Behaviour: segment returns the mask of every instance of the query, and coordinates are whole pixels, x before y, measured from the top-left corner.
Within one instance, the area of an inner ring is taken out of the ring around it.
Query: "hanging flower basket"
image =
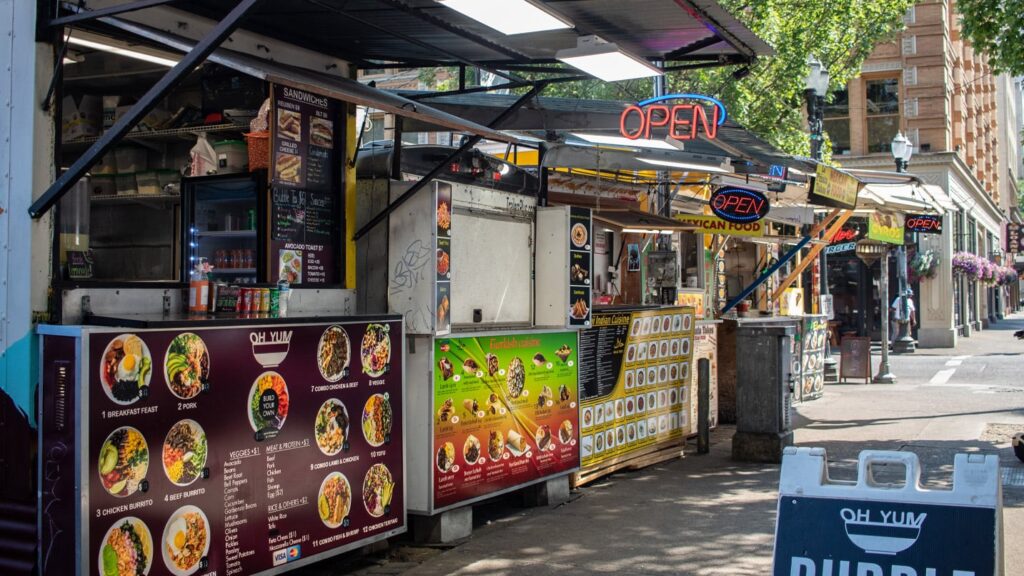
[[[966,252],[957,252],[953,255],[952,262],[953,275],[963,276],[970,280],[979,280],[981,277],[982,259],[972,253]]]
[[[918,252],[909,263],[911,280],[915,282],[924,279],[931,279],[937,277],[939,266],[939,255],[937,251],[933,250],[925,250],[927,251]]]

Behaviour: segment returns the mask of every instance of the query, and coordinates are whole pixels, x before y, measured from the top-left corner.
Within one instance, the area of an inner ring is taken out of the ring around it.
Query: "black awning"
[[[213,62],[270,82],[285,84],[328,97],[389,112],[420,122],[429,123],[450,130],[475,134],[494,140],[516,142],[515,137],[437,109],[431,105],[419,102],[345,78],[278,63],[235,51],[221,48],[216,50],[208,59]],[[168,33],[118,19],[103,19],[106,23],[137,36],[185,52],[192,49],[194,42]]]
[[[574,28],[536,33],[505,36],[433,0],[306,0],[285,2],[266,2],[256,8],[245,22],[246,29],[372,67],[374,62],[391,62],[418,65],[459,65],[463,60],[486,63],[494,66],[554,62],[557,50],[574,47],[580,34],[595,34],[629,52],[651,60],[680,61],[696,57],[740,61],[773,54],[773,49],[713,0],[536,0],[573,24]],[[174,2],[176,8],[218,21],[237,0],[193,0]]]

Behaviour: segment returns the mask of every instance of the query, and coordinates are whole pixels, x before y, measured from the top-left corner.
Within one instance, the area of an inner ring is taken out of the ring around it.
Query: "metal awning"
[[[594,219],[620,228],[674,231],[696,231],[697,227],[682,224],[676,220],[662,216],[641,211],[634,208],[627,202],[607,199],[585,195],[568,193],[550,192],[548,196],[548,203],[552,205],[570,205],[590,208]]]
[[[596,35],[639,57],[670,62],[696,59],[741,62],[772,54],[774,50],[713,0],[538,0],[544,7],[570,21],[574,28],[509,36],[503,35],[433,0],[309,0],[286,2],[264,2],[246,19],[246,29],[358,63],[362,68],[379,68],[379,63],[394,63],[400,67],[433,66],[456,66],[477,63],[486,68],[509,70],[511,66],[554,62],[557,50],[574,47],[579,35]],[[194,0],[174,2],[176,8],[218,21],[238,0]]]
[[[527,133],[543,139],[554,133],[567,143],[581,142],[570,133],[581,133],[612,136],[619,136],[620,118],[623,111],[633,103],[620,101],[551,97],[540,97],[511,116],[502,129]],[[740,125],[729,119],[718,128],[717,137],[713,140],[704,138],[672,144],[681,150],[692,154],[729,157],[740,172],[749,166],[749,171],[767,173],[767,167],[774,164],[799,169],[806,168],[806,163],[780,151]],[[431,92],[415,91],[396,91],[401,94],[419,101],[427,101],[434,107],[471,121],[485,122],[499,110],[506,108],[516,99],[516,95],[485,93],[431,96]],[[437,127],[417,121],[405,122],[402,129],[407,132],[436,131]]]
[[[390,92],[365,85],[356,81],[283,64],[220,47],[209,56],[210,61],[269,82],[285,84],[327,97],[381,110],[419,121],[432,123],[451,130],[479,135],[488,139],[509,142],[519,142],[513,134],[493,129],[437,109],[429,104],[414,101]],[[145,26],[114,18],[104,18],[103,22],[134,35],[183,52],[189,52],[196,44],[190,40]]]

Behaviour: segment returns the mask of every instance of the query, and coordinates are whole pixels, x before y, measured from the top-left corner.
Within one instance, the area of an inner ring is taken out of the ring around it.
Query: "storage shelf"
[[[254,268],[214,268],[209,274],[224,274],[228,275],[239,274],[254,274],[257,270]]]
[[[200,231],[195,234],[199,237],[216,238],[241,238],[256,237],[256,230],[234,230],[232,231]]]
[[[107,205],[149,204],[157,204],[180,203],[180,195],[157,194],[146,195],[135,194],[133,195],[105,195],[101,196],[91,195],[91,201],[97,203]]]
[[[123,139],[128,140],[177,139],[198,134],[202,132],[212,133],[223,132],[249,132],[248,127],[240,124],[226,123],[213,125],[199,126],[150,131],[129,132]],[[62,143],[69,146],[91,144],[98,141],[100,137],[88,137]]]

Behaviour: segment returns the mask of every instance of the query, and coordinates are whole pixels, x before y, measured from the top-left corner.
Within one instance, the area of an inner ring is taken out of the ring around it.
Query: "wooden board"
[[[643,468],[670,460],[684,457],[685,444],[676,444],[660,448],[655,447],[651,451],[617,459],[609,463],[603,464],[600,468],[576,473],[571,476],[570,481],[573,488],[579,487],[619,471],[624,470],[634,470]]]
[[[865,383],[869,383],[871,378],[871,342],[869,337],[844,337],[841,342],[840,380],[845,380],[849,378],[865,378]]]

